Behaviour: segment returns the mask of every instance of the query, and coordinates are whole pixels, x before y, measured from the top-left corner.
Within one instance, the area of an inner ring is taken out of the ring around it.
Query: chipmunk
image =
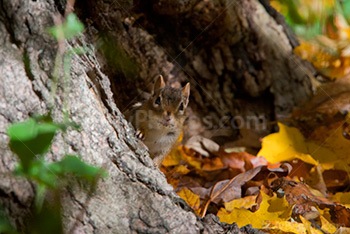
[[[189,102],[190,88],[190,84],[188,83],[182,88],[174,88],[165,85],[164,78],[160,75],[154,85],[152,96],[132,113],[132,123],[137,130],[137,136],[142,139],[145,144],[149,148],[149,152],[153,161],[156,166],[160,167],[165,157],[171,150],[177,140],[180,136],[185,118],[185,112]]]

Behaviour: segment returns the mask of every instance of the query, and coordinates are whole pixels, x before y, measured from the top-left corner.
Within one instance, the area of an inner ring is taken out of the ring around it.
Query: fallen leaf
[[[338,166],[334,166],[337,167],[342,167],[344,166],[346,170],[340,170],[334,169],[328,170],[324,170],[322,174],[325,183],[329,191],[335,192],[338,191],[343,191],[349,188],[350,184],[348,171],[348,166],[344,163],[343,163]]]
[[[350,204],[350,192],[339,192],[330,197],[330,199],[336,202],[338,202],[342,204]]]
[[[322,210],[326,208],[330,210],[331,219],[334,224],[342,226],[350,226],[350,210],[344,206],[338,203],[332,201],[326,198],[313,195],[305,185],[301,183],[284,178],[278,178],[271,183],[271,188],[273,191],[282,190],[284,191],[285,197],[289,204],[294,206],[293,213],[293,217],[305,216],[309,212],[313,212],[315,206],[317,206]]]
[[[279,132],[271,134],[263,138],[262,145],[262,149],[258,152],[257,156],[263,156],[271,163],[275,163],[283,161],[288,161],[293,159],[298,158],[310,164],[317,165],[317,161],[314,160],[309,154],[308,146],[304,137],[297,128],[291,127],[278,123],[279,128]]]
[[[350,232],[350,228],[342,227],[341,227],[333,234],[349,234]]]
[[[350,145],[350,141],[344,138],[341,126],[339,124],[335,126],[331,125],[327,127],[321,127],[317,130],[318,135],[322,135],[322,138],[327,138],[322,142],[314,137],[309,137],[314,141],[307,140],[296,127],[289,127],[280,123],[278,124],[280,132],[271,134],[263,138],[262,147],[257,156],[264,156],[270,163],[274,163],[282,161],[288,161],[297,158],[307,163],[315,165],[319,162],[323,169],[330,169],[337,165],[341,165],[345,163],[350,163]]]
[[[224,165],[221,159],[217,157],[213,158],[204,158],[202,162],[203,162],[202,170],[205,171],[214,171],[220,169],[221,169],[225,166]]]
[[[199,212],[200,200],[199,196],[193,193],[191,190],[187,189],[183,189],[177,193],[180,197],[186,201],[186,202],[196,213]]]
[[[343,136],[343,128],[342,128],[344,121],[340,121],[327,125],[329,126],[321,126],[314,131],[308,138],[315,143],[310,143],[309,146],[310,153],[314,159],[319,161],[322,165],[324,169],[333,169],[335,164],[346,164],[350,163],[350,141]]]
[[[281,221],[269,220],[265,220],[264,223],[262,230],[261,228],[260,230],[267,233],[276,233],[272,231],[280,231],[283,233],[291,233],[296,234],[294,233],[301,234],[310,234],[306,232],[306,230],[304,224],[300,223],[291,222],[287,221]],[[276,232],[279,233],[281,232]]]
[[[198,135],[192,137],[186,142],[185,146],[190,149],[192,149],[198,152],[203,156],[208,157],[212,154],[214,154],[218,152],[219,150],[219,145],[215,142],[207,138]]]
[[[322,216],[320,216],[321,222],[321,226],[322,230],[326,231],[324,232],[332,233],[336,232],[337,228],[332,224],[325,218]]]
[[[220,209],[217,215],[220,219],[221,222],[231,223],[235,222],[240,227],[250,224],[255,228],[262,228],[264,224],[264,221],[269,220],[279,220],[284,221],[290,218],[291,213],[293,207],[289,205],[285,198],[270,197],[262,192],[262,202],[261,202],[258,210],[254,213],[246,209],[235,208],[230,212],[223,208]]]
[[[162,163],[162,165],[166,167],[179,165],[180,164],[186,163],[191,166],[192,166],[197,169],[201,169],[201,161],[197,158],[195,157],[196,153],[196,152],[186,147],[181,145],[182,146],[175,147],[165,158]]]
[[[243,208],[248,209],[252,207],[255,203],[256,199],[257,196],[247,196],[239,199],[235,199],[229,202],[225,203],[224,204],[226,210],[230,212],[231,211],[235,208]]]
[[[284,176],[288,174],[288,170],[283,168],[273,169],[268,169],[267,166],[259,166],[248,171],[240,174],[230,180],[226,180],[218,182],[213,188],[211,194],[210,200],[216,203],[227,202],[232,201],[230,200],[241,198],[242,194],[242,186],[249,181],[253,180],[257,176],[256,181],[262,181],[266,179],[271,172],[276,173],[281,173],[281,176]]]
[[[183,146],[179,146],[179,147],[174,148],[165,158],[162,163],[162,165],[168,167],[168,166],[172,166],[179,165],[181,161],[183,159],[182,155],[184,154],[182,147]]]
[[[317,165],[311,169],[308,175],[305,180],[306,183],[313,188],[316,189],[324,195],[322,196],[327,196],[327,187],[323,178],[321,166],[319,165]]]
[[[310,221],[301,216],[300,215],[300,220],[301,220],[305,228],[306,232],[306,233],[317,234],[325,234],[322,231],[311,227],[312,225]]]

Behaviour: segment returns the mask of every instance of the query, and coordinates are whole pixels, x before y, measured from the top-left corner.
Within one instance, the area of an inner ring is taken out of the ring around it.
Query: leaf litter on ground
[[[329,233],[338,232],[346,227],[350,227],[349,171],[350,157],[350,142],[346,135],[346,124],[350,124],[348,110],[349,112],[350,100],[339,94],[350,92],[350,85],[349,78],[343,78],[321,87],[318,92],[312,100],[293,112],[288,120],[278,123],[279,131],[262,138],[262,147],[256,156],[240,150],[231,150],[218,145],[211,140],[203,137],[196,137],[191,139],[190,143],[177,146],[166,158],[161,169],[178,194],[191,206],[198,215],[203,216],[209,213],[216,214],[222,222],[236,223],[240,226],[250,224],[267,233]],[[331,96],[322,94],[326,90]]]

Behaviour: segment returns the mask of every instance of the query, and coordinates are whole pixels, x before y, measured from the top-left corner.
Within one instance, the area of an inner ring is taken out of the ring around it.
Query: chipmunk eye
[[[184,107],[182,101],[179,107],[179,110],[182,111],[184,110]]]
[[[160,105],[161,103],[160,97],[158,97],[155,102],[156,105]]]

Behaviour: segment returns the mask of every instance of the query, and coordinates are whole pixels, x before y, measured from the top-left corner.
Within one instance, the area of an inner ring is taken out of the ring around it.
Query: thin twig
[[[75,0],[68,0],[66,6],[64,17],[67,18],[68,15],[71,14],[74,10]]]

